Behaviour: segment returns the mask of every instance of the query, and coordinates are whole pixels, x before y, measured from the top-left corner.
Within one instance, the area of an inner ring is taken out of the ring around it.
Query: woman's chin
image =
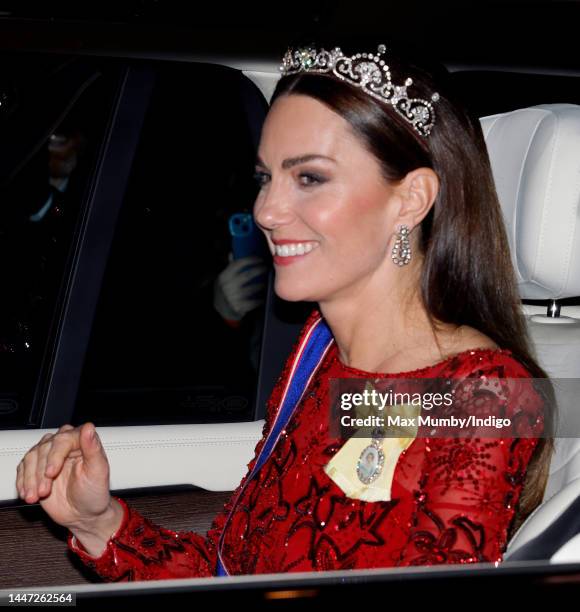
[[[316,297],[313,297],[311,287],[302,286],[298,283],[294,282],[280,282],[276,278],[274,285],[274,293],[281,299],[291,302],[295,302],[308,301],[306,302],[316,301]]]

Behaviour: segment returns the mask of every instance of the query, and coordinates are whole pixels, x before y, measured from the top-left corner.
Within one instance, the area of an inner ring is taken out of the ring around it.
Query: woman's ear
[[[407,224],[411,228],[416,227],[428,213],[434,203],[440,187],[438,175],[431,169],[426,167],[422,167],[409,172],[397,187],[397,191],[400,198],[401,203],[398,222]]]

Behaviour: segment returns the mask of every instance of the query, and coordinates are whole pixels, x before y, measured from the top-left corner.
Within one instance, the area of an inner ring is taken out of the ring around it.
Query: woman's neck
[[[395,287],[382,291],[353,291],[355,297],[323,302],[319,302],[319,308],[333,334],[341,362],[347,366],[371,372],[400,371],[428,366],[454,353],[454,347],[461,346],[465,331],[455,325],[437,322],[434,330],[422,301],[417,283],[413,285],[409,282],[406,287]]]

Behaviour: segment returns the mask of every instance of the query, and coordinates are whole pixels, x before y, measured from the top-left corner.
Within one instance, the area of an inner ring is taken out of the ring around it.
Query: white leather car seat
[[[551,300],[551,307],[523,305],[524,312],[539,363],[553,379],[580,379],[580,306],[560,307],[558,300],[580,296],[580,106],[562,103],[536,106],[482,118],[481,122],[491,160],[494,177],[505,220],[521,298]],[[556,450],[551,462],[549,479],[542,504],[532,513],[510,541],[504,559],[525,560],[550,558],[552,562],[580,562],[580,438],[561,437],[555,440]],[[556,396],[563,421],[572,416],[565,411],[580,411],[580,405],[560,397],[556,388]]]

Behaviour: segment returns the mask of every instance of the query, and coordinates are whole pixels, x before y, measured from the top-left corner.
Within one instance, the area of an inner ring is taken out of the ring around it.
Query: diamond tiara
[[[386,51],[385,44],[379,44],[376,56],[371,53],[358,53],[349,57],[344,56],[340,48],[336,47],[331,51],[323,49],[318,50],[313,46],[287,50],[279,69],[283,76],[304,72],[317,73],[332,73],[342,80],[362,89],[368,94],[379,100],[390,104],[420,135],[425,137],[429,135],[435,122],[435,112],[432,103],[439,101],[439,93],[433,93],[430,100],[407,97],[407,89],[413,82],[411,78],[407,78],[402,86],[392,84],[389,68],[381,57]]]

